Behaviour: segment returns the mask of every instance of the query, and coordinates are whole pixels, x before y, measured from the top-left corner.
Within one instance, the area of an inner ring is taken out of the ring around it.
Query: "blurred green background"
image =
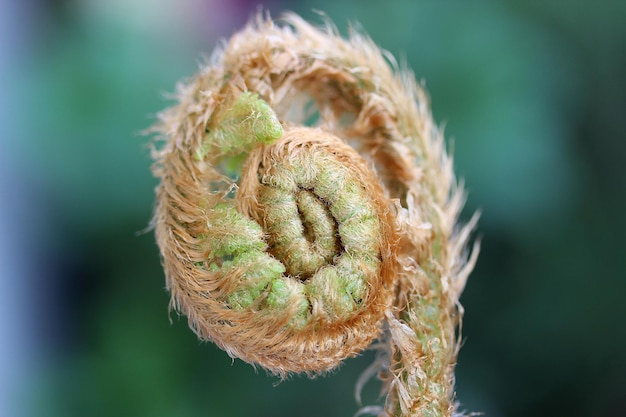
[[[312,381],[299,376],[282,383],[196,339],[183,318],[168,318],[168,298],[152,232],[145,232],[153,207],[155,180],[151,177],[147,138],[139,133],[154,121],[154,113],[170,103],[165,97],[180,79],[195,72],[199,61],[222,39],[240,28],[256,10],[257,2],[204,0],[0,0],[0,356],[0,416],[352,416],[358,409],[352,390],[359,373],[373,358],[372,352],[347,362],[337,373]],[[456,169],[470,190],[465,219],[481,208],[482,253],[462,299],[465,308],[464,341],[457,369],[457,391],[462,410],[482,411],[488,416],[624,416],[626,319],[626,45],[626,2],[580,1],[273,1],[264,4],[275,16],[289,8],[319,23],[313,9],[324,10],[345,34],[348,21],[359,22],[378,44],[407,61],[431,93],[434,114],[454,144]],[[372,382],[365,389],[365,403],[377,403],[378,387]]]

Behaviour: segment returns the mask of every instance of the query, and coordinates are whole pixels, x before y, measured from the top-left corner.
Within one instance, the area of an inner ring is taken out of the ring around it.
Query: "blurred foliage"
[[[266,5],[274,16],[287,7],[314,21],[322,21],[312,8],[322,10],[347,34],[348,22],[357,22],[381,45],[412,67],[430,92],[435,118],[445,125],[446,136],[452,138],[457,172],[464,178],[469,194],[465,220],[478,208],[483,212],[478,233],[482,238],[482,253],[462,300],[466,310],[463,332],[466,340],[458,362],[458,397],[464,409],[485,412],[487,416],[622,415],[621,397],[626,390],[625,329],[621,322],[626,315],[625,290],[626,128],[626,2],[500,2],[354,1],[272,2]],[[199,343],[182,318],[167,316],[168,297],[153,235],[146,232],[154,199],[147,138],[140,133],[152,123],[154,113],[169,103],[162,93],[173,90],[177,79],[193,74],[201,57],[241,26],[256,9],[253,2],[146,0],[114,1],[78,0],[58,2],[30,1],[20,15],[27,32],[18,42],[19,48],[5,91],[14,107],[17,137],[7,142],[20,183],[43,219],[34,246],[40,273],[32,282],[33,330],[33,340],[40,348],[36,372],[23,386],[24,415],[56,416],[288,416],[351,416],[359,408],[353,399],[354,382],[373,357],[372,352],[349,362],[337,373],[311,381],[299,376],[281,383],[228,356],[212,345]],[[365,402],[377,402],[377,385],[367,385]]]

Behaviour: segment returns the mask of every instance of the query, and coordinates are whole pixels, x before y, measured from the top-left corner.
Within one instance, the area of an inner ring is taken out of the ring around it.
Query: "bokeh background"
[[[0,416],[352,416],[358,409],[352,390],[359,373],[372,359],[372,352],[347,362],[337,373],[312,381],[299,376],[282,383],[228,356],[210,344],[198,342],[183,318],[168,315],[168,297],[153,235],[146,231],[153,207],[154,187],[144,129],[154,121],[154,113],[170,103],[166,97],[180,78],[191,75],[217,42],[240,28],[257,9],[255,1],[181,0],[0,0]],[[320,23],[313,9],[324,10],[344,34],[350,21],[360,23],[381,46],[407,61],[431,93],[434,114],[454,144],[455,164],[470,193],[464,220],[477,208],[483,212],[477,234],[482,236],[482,253],[462,299],[466,310],[463,347],[457,369],[457,393],[463,409],[483,412],[488,416],[623,416],[626,391],[626,168],[626,2],[594,1],[294,1],[272,0],[263,4],[275,17],[288,8]],[[374,382],[365,387],[365,403],[376,403],[378,388]]]

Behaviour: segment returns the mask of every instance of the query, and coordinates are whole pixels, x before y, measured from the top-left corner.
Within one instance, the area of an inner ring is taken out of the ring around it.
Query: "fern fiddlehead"
[[[259,17],[212,56],[211,64],[179,89],[178,104],[162,113],[157,129],[164,141],[155,154],[155,173],[160,179],[154,224],[174,308],[185,314],[199,338],[211,340],[232,355],[282,376],[292,372],[319,373],[336,367],[344,358],[356,355],[378,336],[387,348],[386,378],[387,399],[381,415],[450,415],[453,411],[453,370],[457,349],[458,299],[478,251],[467,263],[464,250],[471,224],[455,233],[454,226],[463,201],[462,187],[457,187],[440,131],[434,124],[423,92],[406,73],[395,74],[379,49],[359,33],[344,41],[331,30],[317,30],[293,14],[285,18],[291,27],[279,27],[270,20]]]

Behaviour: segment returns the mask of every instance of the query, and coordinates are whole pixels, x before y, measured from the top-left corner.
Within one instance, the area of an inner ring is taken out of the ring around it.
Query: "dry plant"
[[[177,104],[158,115],[154,173],[160,179],[154,223],[173,308],[186,316],[199,338],[216,343],[229,354],[284,378],[292,372],[316,375],[336,368],[344,359],[358,354],[374,342],[380,356],[357,383],[357,392],[367,378],[376,374],[381,380],[386,399],[382,407],[364,407],[361,412],[386,416],[449,416],[455,413],[453,372],[459,345],[459,328],[462,312],[458,300],[478,253],[476,247],[469,258],[466,244],[477,217],[461,228],[456,223],[464,201],[463,187],[456,182],[451,158],[446,153],[443,135],[434,122],[426,95],[409,71],[399,68],[392,57],[357,30],[344,40],[330,23],[320,30],[289,13],[280,25],[261,14],[214,53],[198,74],[178,86]]]

